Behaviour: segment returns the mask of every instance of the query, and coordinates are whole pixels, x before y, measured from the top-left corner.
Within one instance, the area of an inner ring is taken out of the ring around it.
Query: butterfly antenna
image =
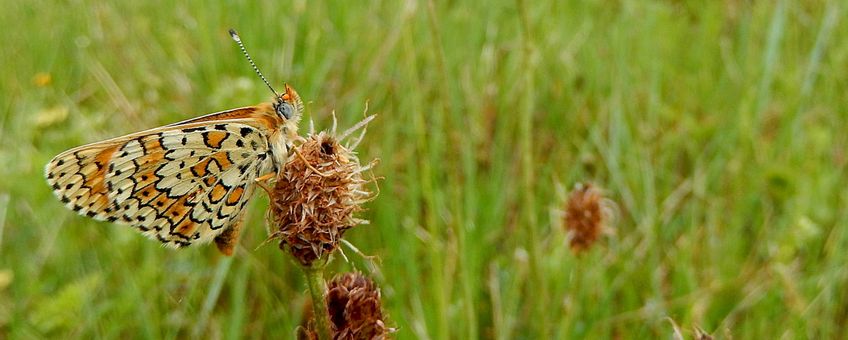
[[[254,70],[270,90],[275,94],[275,98],[279,98],[280,96],[270,84],[260,71],[256,65],[251,57],[246,50],[238,34],[234,29],[230,29],[229,33],[234,41],[238,44],[241,50]]]

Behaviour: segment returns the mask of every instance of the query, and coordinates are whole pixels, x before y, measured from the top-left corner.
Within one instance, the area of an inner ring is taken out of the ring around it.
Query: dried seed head
[[[337,276],[328,283],[328,291],[326,297],[332,331],[334,339],[387,339],[393,329],[386,327],[382,311],[380,291],[374,282],[359,273],[346,273]]]
[[[570,245],[573,251],[579,252],[586,250],[598,239],[600,235],[606,228],[607,218],[609,214],[609,209],[605,203],[601,191],[590,184],[578,184],[575,188],[569,195],[565,215],[565,227],[569,237]]]
[[[281,239],[280,248],[288,251],[303,265],[308,266],[336,249],[343,234],[348,228],[367,222],[354,217],[354,213],[362,210],[361,204],[368,199],[370,194],[364,187],[365,181],[361,174],[364,169],[354,154],[346,149],[328,134],[322,132],[307,137],[304,143],[294,147],[294,151],[279,175],[271,194],[271,221],[277,230],[273,235]]]

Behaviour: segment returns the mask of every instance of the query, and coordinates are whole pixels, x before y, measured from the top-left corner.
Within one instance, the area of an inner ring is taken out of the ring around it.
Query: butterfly
[[[294,89],[286,83],[283,94],[277,94],[256,67],[234,30],[229,32],[239,45],[253,68],[275,95],[273,102],[223,111],[168,125],[81,146],[60,153],[45,166],[45,176],[55,195],[69,208],[81,214],[95,219],[130,225],[145,235],[170,247],[178,248],[215,241],[221,251],[230,256],[237,240],[244,208],[250,199],[257,183],[277,173],[286,161],[291,144],[297,137],[297,127],[304,108],[303,103]]]

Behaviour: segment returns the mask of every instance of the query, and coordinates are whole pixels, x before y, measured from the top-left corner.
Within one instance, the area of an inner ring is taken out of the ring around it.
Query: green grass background
[[[52,156],[71,147],[220,110],[267,101],[271,97],[225,32],[236,27],[257,62],[274,84],[291,83],[307,102],[307,118],[328,129],[334,109],[343,128],[361,119],[366,101],[377,116],[359,150],[362,160],[379,158],[380,196],[366,207],[371,224],[351,230],[345,237],[366,254],[381,257],[376,268],[348,249],[349,264],[337,257],[330,271],[364,270],[382,286],[383,302],[399,338],[670,338],[673,319],[688,338],[696,325],[723,338],[839,338],[848,335],[848,132],[848,24],[842,1],[425,1],[351,2],[263,1],[234,5],[207,5],[151,1],[121,3],[2,0],[0,61],[0,338],[286,338],[295,335],[306,293],[301,272],[267,238],[263,220],[267,197],[256,195],[237,254],[226,259],[212,247],[170,251],[126,228],[79,217],[56,201],[42,177],[43,166]],[[584,180],[598,184],[618,207],[611,234],[585,254],[576,257],[567,247],[561,214],[567,189]]]

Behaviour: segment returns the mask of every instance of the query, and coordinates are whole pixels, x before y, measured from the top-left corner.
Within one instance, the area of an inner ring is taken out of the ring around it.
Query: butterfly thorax
[[[297,137],[297,120],[293,119],[288,119],[282,118],[277,115],[272,107],[263,107],[268,104],[259,106],[268,111],[263,110],[265,115],[271,116],[271,119],[257,120],[270,123],[266,127],[270,132],[268,135],[268,141],[269,149],[273,163],[273,167],[267,172],[278,172],[288,158],[288,151],[291,147],[293,142]],[[299,115],[295,117],[299,118]]]

